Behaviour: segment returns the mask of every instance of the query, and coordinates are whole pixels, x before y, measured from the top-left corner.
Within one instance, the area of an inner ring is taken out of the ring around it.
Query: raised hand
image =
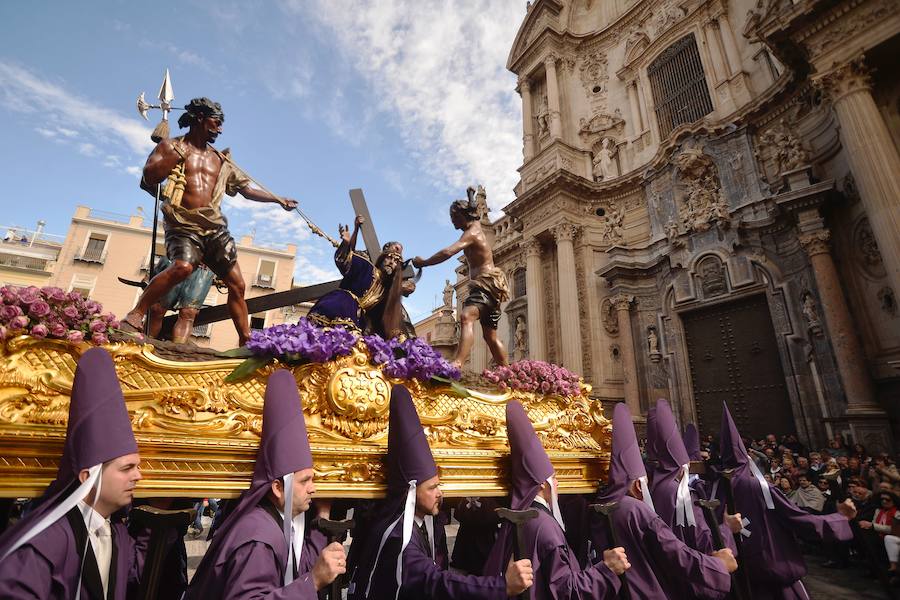
[[[280,198],[279,203],[283,208],[283,209],[287,211],[294,210],[298,205],[298,201],[288,198]]]

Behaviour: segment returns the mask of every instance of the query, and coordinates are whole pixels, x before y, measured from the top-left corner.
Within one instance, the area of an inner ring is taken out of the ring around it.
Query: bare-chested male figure
[[[188,277],[202,261],[228,288],[228,307],[242,346],[249,338],[248,310],[244,297],[245,285],[237,260],[235,243],[227,228],[227,222],[220,209],[221,200],[226,193],[232,196],[239,192],[248,200],[279,203],[286,211],[298,206],[295,200],[279,197],[250,186],[250,179],[230,161],[227,151],[221,152],[211,146],[221,132],[224,116],[220,104],[205,98],[197,98],[190,101],[178,121],[179,128],[191,128],[185,136],[161,141],[150,155],[144,167],[141,188],[151,189],[166,179],[164,212],[166,255],[172,264],[152,279],[135,306],[125,317],[124,322],[139,330],[149,309],[174,286]]]
[[[506,365],[508,361],[507,353],[496,334],[501,314],[499,306],[510,298],[505,274],[494,265],[492,252],[482,228],[475,198],[475,190],[470,186],[467,190],[468,200],[455,200],[450,207],[450,218],[455,228],[463,231],[459,241],[439,251],[429,258],[415,257],[412,264],[417,268],[442,263],[462,251],[466,257],[470,284],[460,315],[461,335],[453,363],[461,367],[468,357],[474,343],[474,322],[480,319],[483,336],[497,365]]]

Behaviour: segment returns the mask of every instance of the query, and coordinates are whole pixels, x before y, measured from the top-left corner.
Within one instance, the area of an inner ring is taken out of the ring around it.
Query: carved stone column
[[[718,25],[725,51],[725,56],[729,66],[729,75],[733,75],[741,71],[742,67],[740,55],[730,23],[724,13],[718,17]]]
[[[544,300],[540,242],[533,238],[525,243],[526,265],[526,289],[529,357],[534,360],[546,360],[546,322],[544,318]]]
[[[860,57],[836,68],[818,79],[817,83],[830,95],[840,126],[840,135],[848,162],[856,183],[887,272],[890,286],[896,293],[900,292],[900,200],[900,156],[871,93],[870,72]]]
[[[549,126],[551,138],[557,139],[562,137],[562,126],[560,112],[560,101],[558,80],[556,66],[557,56],[550,54],[545,60],[549,117]]]
[[[713,21],[709,21],[703,28],[707,49],[712,63],[712,67],[714,78],[716,84],[723,82],[727,79],[727,75],[724,57],[724,51],[718,35],[717,24]]]
[[[637,81],[630,81],[627,85],[627,92],[629,103],[631,116],[630,123],[633,135],[636,139],[643,131],[643,127],[639,103],[637,85]]]
[[[820,296],[823,314],[830,337],[835,358],[847,400],[846,416],[853,432],[854,439],[867,445],[882,437],[886,443],[891,443],[886,413],[877,404],[871,379],[867,370],[865,358],[840,282],[828,245],[830,233],[827,229],[821,228],[800,234],[799,241],[809,257]],[[873,429],[883,429],[883,435],[873,436]]]
[[[559,316],[561,340],[562,360],[563,366],[579,375],[583,375],[581,333],[578,301],[576,268],[573,241],[578,229],[574,224],[564,222],[554,228],[552,232],[557,244],[559,302]]]
[[[534,125],[532,102],[530,87],[530,83],[527,77],[520,77],[518,85],[521,96],[523,108],[523,154],[525,162],[529,161],[534,155],[534,135],[533,131]]]
[[[619,294],[610,298],[617,312],[619,332],[621,339],[620,349],[622,357],[624,376],[624,385],[625,401],[634,418],[641,415],[640,396],[637,375],[637,365],[634,340],[630,318],[630,307],[634,300],[633,295]]]

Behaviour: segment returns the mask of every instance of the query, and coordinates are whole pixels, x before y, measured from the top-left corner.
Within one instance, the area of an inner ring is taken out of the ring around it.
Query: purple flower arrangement
[[[580,379],[578,375],[562,367],[542,361],[530,360],[523,360],[511,364],[484,371],[481,376],[488,381],[497,385],[503,390],[511,389],[545,395],[576,396],[582,393]]]
[[[65,339],[74,343],[88,341],[97,344],[108,343],[108,331],[119,328],[119,322],[112,313],[102,314],[102,305],[86,298],[77,292],[67,292],[57,287],[26,287],[4,286],[0,290],[0,342],[19,335],[28,335],[37,338]]]
[[[237,381],[249,375],[257,369],[278,359],[288,364],[323,363],[349,354],[362,338],[374,364],[383,366],[384,373],[393,378],[428,380],[435,377],[455,380],[461,377],[460,371],[448,362],[424,340],[413,338],[402,341],[395,339],[386,340],[376,335],[360,337],[354,333],[340,326],[326,328],[318,326],[302,317],[297,324],[284,324],[252,331],[247,346],[221,354],[230,357],[242,357],[246,359],[225,379],[229,382]]]

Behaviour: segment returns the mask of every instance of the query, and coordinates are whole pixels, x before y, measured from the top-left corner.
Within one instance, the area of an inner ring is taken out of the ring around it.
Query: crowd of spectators
[[[851,522],[855,540],[849,544],[826,545],[819,548],[828,558],[824,565],[831,568],[848,568],[853,558],[861,559],[860,563],[875,576],[878,568],[886,568],[894,584],[900,583],[897,565],[900,552],[900,513],[900,474],[894,461],[886,454],[870,455],[862,444],[849,445],[840,434],[829,441],[827,447],[817,451],[808,449],[792,433],[781,438],[769,433],[764,439],[744,439],[748,452],[768,481],[778,488],[785,496],[800,508],[814,514],[828,514],[836,512],[836,505],[849,497],[857,507],[858,516]],[[715,465],[718,453],[717,443],[711,435],[701,442],[703,452]]]

